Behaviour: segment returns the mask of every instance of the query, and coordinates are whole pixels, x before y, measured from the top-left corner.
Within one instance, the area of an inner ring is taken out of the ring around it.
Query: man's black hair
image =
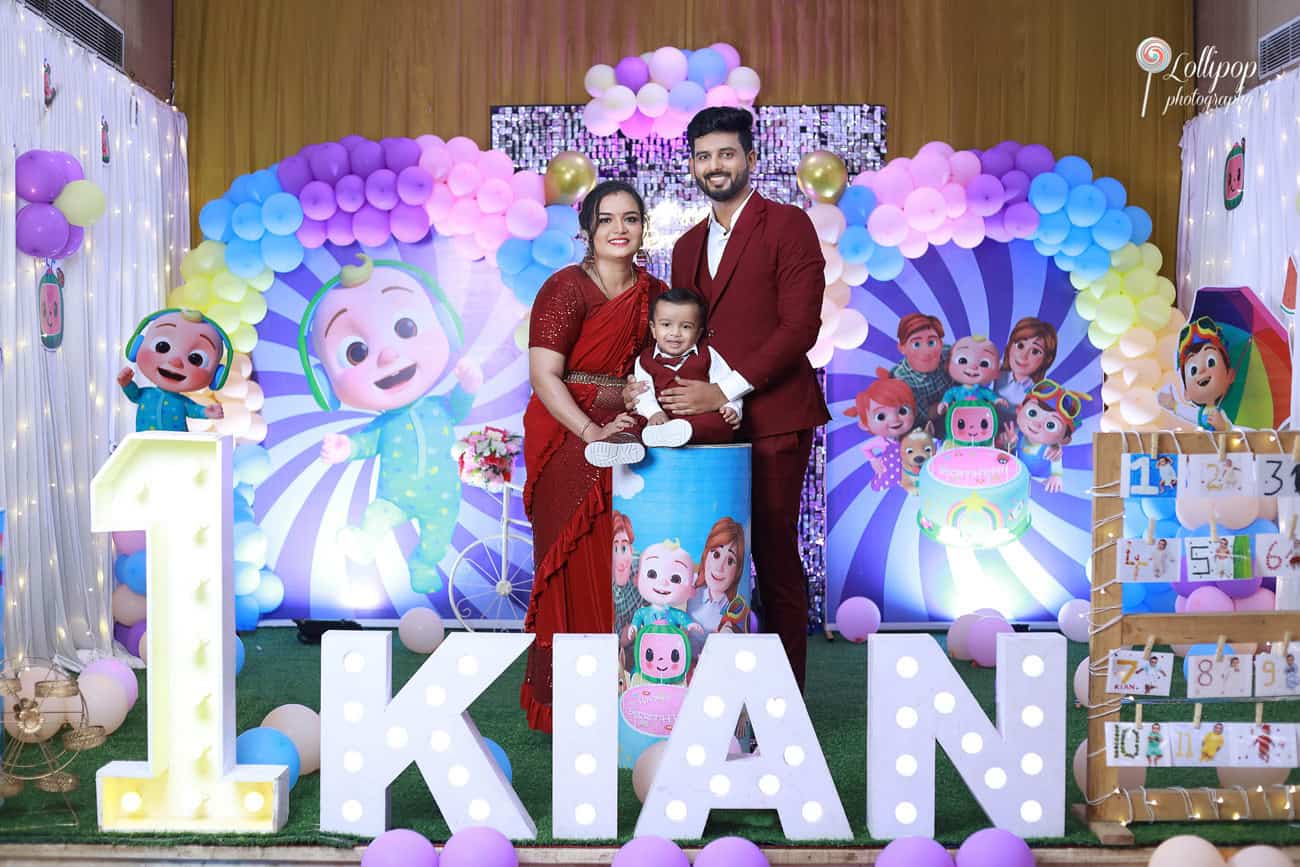
[[[753,117],[746,109],[732,107],[718,106],[704,109],[695,114],[689,123],[686,132],[690,154],[694,155],[694,145],[697,138],[716,132],[726,132],[738,134],[742,149],[746,155],[753,151]]]

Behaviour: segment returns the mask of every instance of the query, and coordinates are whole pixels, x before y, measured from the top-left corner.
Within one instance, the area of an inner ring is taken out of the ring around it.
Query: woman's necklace
[[[616,295],[609,292],[598,269],[594,263],[590,265],[584,265],[584,268],[597,284],[607,299],[612,300]],[[635,271],[631,271],[631,278],[625,286],[621,287],[617,294],[620,294],[636,282]]]

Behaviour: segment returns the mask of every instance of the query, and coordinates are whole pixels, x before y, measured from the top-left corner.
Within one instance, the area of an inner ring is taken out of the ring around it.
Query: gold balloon
[[[550,160],[544,178],[544,190],[547,204],[574,204],[595,186],[597,179],[597,171],[593,162],[584,154],[573,151],[563,151]]]
[[[848,180],[847,169],[842,159],[837,155],[825,150],[817,150],[802,157],[797,170],[797,178],[800,189],[807,195],[816,201],[832,204],[836,203],[846,188]]]

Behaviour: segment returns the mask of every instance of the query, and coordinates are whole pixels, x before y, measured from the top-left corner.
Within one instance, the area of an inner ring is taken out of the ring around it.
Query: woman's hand
[[[584,442],[589,443],[604,440],[616,434],[635,427],[636,423],[634,417],[627,413],[622,413],[608,424],[601,426],[592,423],[584,427],[581,436]]]
[[[634,376],[629,376],[628,381],[623,390],[622,394],[626,409],[630,412],[635,411],[639,396],[649,390],[650,384],[646,382],[638,381]]]

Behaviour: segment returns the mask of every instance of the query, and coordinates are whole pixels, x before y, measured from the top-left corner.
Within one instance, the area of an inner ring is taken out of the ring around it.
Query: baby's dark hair
[[[698,325],[701,332],[706,328],[708,309],[705,300],[691,289],[680,287],[674,287],[660,294],[652,300],[649,309],[649,319],[653,322],[658,304],[662,302],[685,305],[692,304],[697,305],[699,321]]]

